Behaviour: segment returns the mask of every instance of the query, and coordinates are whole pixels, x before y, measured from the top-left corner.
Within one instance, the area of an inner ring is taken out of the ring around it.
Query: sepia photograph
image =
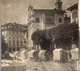
[[[0,52],[1,56],[1,71],[79,71],[80,69],[80,56],[79,37],[79,0],[0,0],[0,38],[1,48]]]

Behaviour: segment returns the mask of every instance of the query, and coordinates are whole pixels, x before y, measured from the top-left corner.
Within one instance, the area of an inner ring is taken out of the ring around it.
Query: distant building
[[[77,24],[79,27],[79,23],[78,10],[78,3],[77,3],[73,5],[68,8],[67,10],[70,11],[70,23],[75,24]],[[77,35],[75,39],[78,41],[74,42],[74,43],[78,48],[79,40],[79,30],[78,33],[75,34]],[[74,39],[73,38],[72,36],[72,43]],[[77,29],[79,29],[78,27]]]
[[[73,5],[68,8],[67,10],[70,11],[71,23],[76,22],[77,24],[79,20],[78,17],[78,3],[77,3]]]
[[[65,10],[62,9],[62,1],[61,0],[57,0],[55,4],[55,8],[53,9],[34,9],[34,7],[30,5],[28,8],[28,13],[29,11],[28,18],[28,40],[29,44],[28,42],[28,47],[32,47],[33,45],[33,41],[32,43],[31,37],[32,33],[38,29],[38,30],[49,29],[57,26],[61,24],[64,24],[65,21],[64,16],[65,14],[63,13],[66,13]]]
[[[27,31],[27,26],[25,25],[19,24],[15,22],[16,23],[7,23],[3,25],[2,26],[2,35],[4,38],[4,39],[8,46],[8,50],[12,52],[13,51],[18,50],[24,47],[27,47],[27,34],[28,36]]]

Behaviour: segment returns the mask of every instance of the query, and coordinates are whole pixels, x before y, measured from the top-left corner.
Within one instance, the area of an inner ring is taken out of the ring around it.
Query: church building
[[[28,47],[33,47],[33,43],[31,39],[31,36],[33,32],[37,30],[41,30],[53,28],[58,26],[59,25],[64,24],[65,19],[64,18],[66,11],[62,9],[62,3],[64,3],[60,0],[56,0],[55,7],[54,9],[35,9],[31,4],[28,8],[28,14],[29,12],[28,17],[28,40],[29,44],[28,42]]]

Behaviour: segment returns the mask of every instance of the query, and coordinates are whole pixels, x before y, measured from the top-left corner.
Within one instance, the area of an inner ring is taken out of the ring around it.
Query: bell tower
[[[31,17],[33,13],[33,9],[34,9],[32,5],[30,4],[28,7],[28,21],[31,20]]]
[[[57,10],[62,10],[62,1],[60,0],[56,0],[55,6]]]
[[[55,15],[54,19],[55,18],[54,24],[55,22],[56,26],[61,25],[59,24],[64,24],[64,16],[65,10],[62,10],[62,3],[64,3],[60,0],[56,0],[55,7],[56,8]]]

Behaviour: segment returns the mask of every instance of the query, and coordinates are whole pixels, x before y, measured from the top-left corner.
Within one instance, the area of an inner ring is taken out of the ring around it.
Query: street
[[[71,62],[71,61],[66,63],[56,62],[52,61],[48,61],[44,62],[46,61],[39,62],[29,61],[30,60],[26,61],[19,61],[15,60],[12,62],[12,66],[11,64],[8,66],[2,66],[2,71],[74,71],[76,70],[77,66],[76,62]],[[16,69],[17,69],[18,70],[16,70]]]
[[[74,62],[63,63],[50,61],[46,62],[34,62],[30,61],[29,63],[29,60],[26,64],[26,66],[27,70],[34,71],[72,71],[76,69],[76,63]]]

